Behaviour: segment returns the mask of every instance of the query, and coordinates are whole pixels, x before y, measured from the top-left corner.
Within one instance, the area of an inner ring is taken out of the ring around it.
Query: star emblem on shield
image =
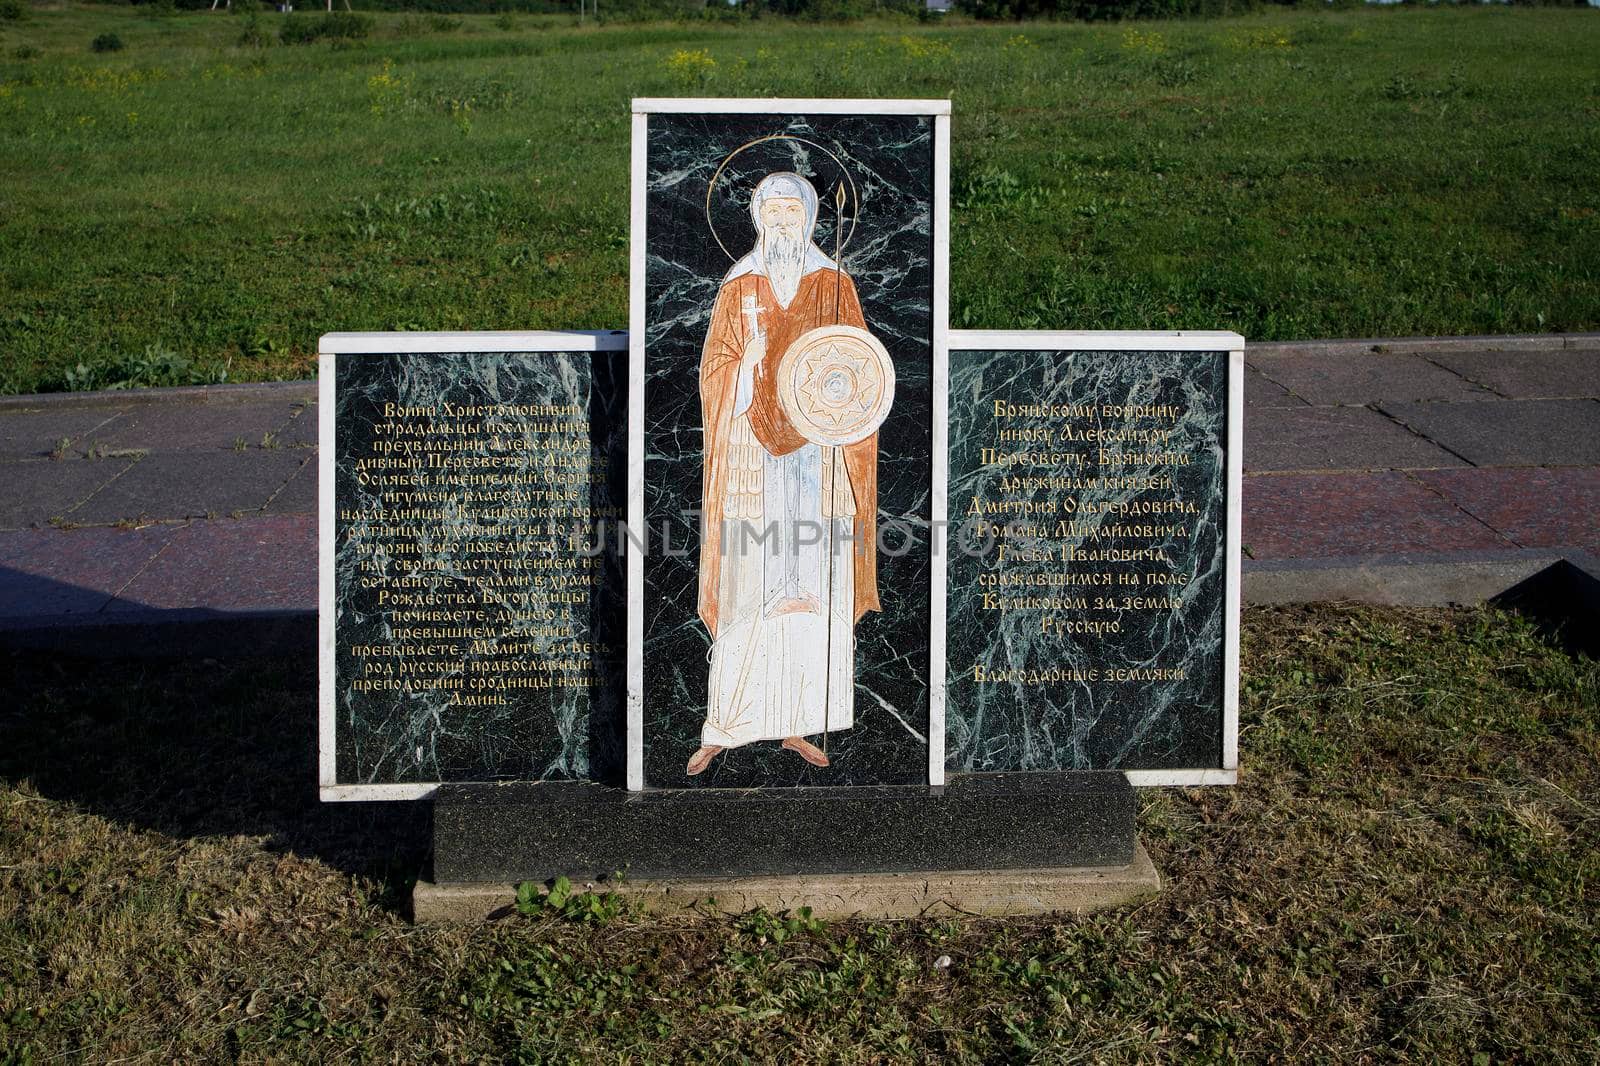
[[[808,439],[820,444],[841,445],[864,439],[879,427],[893,402],[894,368],[882,343],[867,331],[844,325],[817,327],[792,343],[779,368],[779,398],[797,429]]]

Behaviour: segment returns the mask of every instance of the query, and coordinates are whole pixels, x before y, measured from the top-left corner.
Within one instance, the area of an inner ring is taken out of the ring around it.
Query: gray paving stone
[[[281,398],[269,398],[262,401],[220,404],[152,403],[127,410],[115,421],[88,436],[87,440],[112,449],[145,448],[152,454],[200,451],[244,450],[260,448],[266,434],[276,434],[298,409]]]
[[[216,611],[271,610],[314,610],[316,605],[316,519],[309,515],[252,516],[239,519],[197,520],[184,524],[174,533],[166,549],[132,579],[104,609],[111,616],[145,608],[168,610],[203,609]]]
[[[306,458],[303,450],[249,450],[241,451],[154,453],[138,461],[128,472],[67,515],[70,521],[83,524],[109,524],[137,518],[167,520],[258,511],[286,484]]]
[[[1494,402],[1397,406],[1387,411],[1416,431],[1479,466],[1554,465],[1600,465],[1600,402],[1592,400],[1503,400]]]
[[[1414,469],[1430,469],[1465,465],[1459,458],[1410,432],[1378,412],[1362,407],[1304,407],[1300,408],[1266,408],[1253,412],[1245,422],[1244,468],[1249,472]]]
[[[1517,398],[1600,398],[1600,350],[1567,350],[1531,353],[1513,353],[1494,351],[1478,351],[1436,354],[1430,357],[1435,362],[1506,397]]]
[[[318,443],[318,407],[313,403],[298,409],[275,432],[282,447],[315,447]]]
[[[264,511],[268,514],[316,514],[318,498],[318,467],[315,451],[304,451],[299,452],[306,461],[274,497],[265,506]]]
[[[1493,399],[1493,394],[1420,357],[1411,355],[1334,356],[1294,354],[1254,356],[1250,361],[1265,377],[1315,405],[1361,405],[1379,403],[1401,403],[1431,400]]]
[[[46,457],[55,451],[61,441],[66,440],[70,452],[74,443],[115,419],[118,414],[118,410],[103,408],[49,408],[38,410],[0,411],[0,459],[30,459]]]
[[[131,460],[102,460],[71,459],[58,461],[46,460],[0,463],[0,529],[10,530],[49,525],[52,518],[63,517],[133,465]]]
[[[1265,378],[1257,371],[1247,368],[1244,373],[1244,396],[1247,410],[1255,408],[1280,407],[1294,407],[1307,406],[1305,401],[1292,395],[1281,386]]]

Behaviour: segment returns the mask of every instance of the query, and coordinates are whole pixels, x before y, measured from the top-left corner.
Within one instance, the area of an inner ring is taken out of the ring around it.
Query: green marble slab
[[[1229,591],[1226,587],[1229,352],[952,350],[949,371],[949,515],[946,764],[950,772],[1201,769],[1222,767],[1224,738],[1224,657]]]
[[[407,352],[324,355],[324,403],[331,391],[333,437],[323,445],[332,476],[332,604],[325,604],[324,665],[332,677],[323,712],[332,719],[332,752],[324,751],[324,786],[378,786],[336,798],[398,798],[407,787],[444,782],[618,779],[622,755],[622,651],[626,604],[615,538],[604,531],[619,520],[625,504],[625,353],[618,351]]]

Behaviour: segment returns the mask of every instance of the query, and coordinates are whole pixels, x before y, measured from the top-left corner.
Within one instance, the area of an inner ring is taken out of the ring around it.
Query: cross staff
[[[835,267],[836,281],[835,304],[835,326],[841,322],[840,306],[842,286],[842,265],[841,261],[843,229],[843,211],[846,199],[844,186],[842,180],[836,187],[835,201],[836,213],[835,246]]]
[[[833,501],[838,498],[837,478],[842,474],[848,478],[848,471],[839,469],[837,448],[828,446],[826,460],[833,468],[833,478],[829,480],[834,486],[831,499],[825,501],[830,529],[828,550],[827,623],[825,658],[823,754],[826,758],[831,717],[831,687],[833,668],[832,652],[834,623],[834,564],[836,552],[835,523],[838,516],[832,513]],[[841,323],[843,211],[847,196],[841,180],[837,185],[834,200],[836,211],[835,242],[835,325]]]

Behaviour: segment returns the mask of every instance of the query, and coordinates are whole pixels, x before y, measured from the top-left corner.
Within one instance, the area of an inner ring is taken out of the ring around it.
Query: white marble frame
[[[743,98],[635,98],[632,104],[630,226],[629,502],[628,528],[644,531],[644,447],[646,200],[646,159],[648,122],[650,114],[925,115],[934,119],[934,151],[932,325],[932,509],[933,529],[930,602],[929,785],[943,785],[943,747],[945,643],[944,558],[937,531],[946,491],[947,460],[941,460],[947,421],[944,408],[947,380],[944,339],[948,328],[949,160],[950,100]],[[628,616],[626,786],[632,791],[644,790],[643,555],[630,542],[627,552]]]
[[[943,361],[947,373],[950,351],[1139,351],[1228,352],[1228,365],[1224,621],[1222,755],[1220,766],[1188,769],[1132,770],[1123,772],[1133,786],[1164,786],[1235,785],[1238,765],[1239,649],[1240,639],[1244,353],[1245,339],[1237,333],[1222,331],[981,331],[949,330]],[[937,484],[948,482],[948,451],[936,443],[947,433],[947,424],[936,428],[935,462],[944,468]],[[947,420],[948,407],[934,409]]]
[[[319,734],[318,739],[319,795],[325,801],[413,800],[431,796],[440,782],[369,784],[340,783],[337,778],[336,754],[335,599],[335,414],[338,356],[362,354],[426,354],[461,355],[485,353],[621,351],[627,346],[627,334],[621,331],[486,331],[478,332],[349,332],[324,334],[320,339],[318,361],[318,592]]]

